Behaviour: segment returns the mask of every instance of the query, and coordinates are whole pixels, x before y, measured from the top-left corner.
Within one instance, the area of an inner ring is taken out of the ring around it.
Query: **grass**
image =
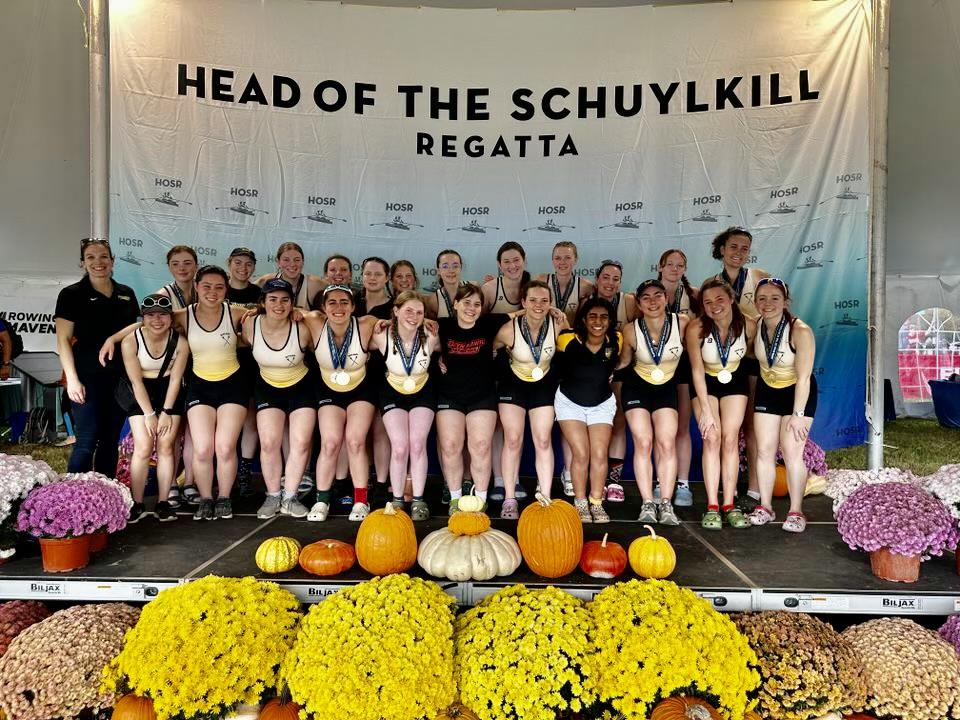
[[[886,424],[884,436],[884,466],[908,469],[917,475],[929,475],[945,464],[960,462],[960,430],[943,428],[935,420],[904,418]],[[826,452],[828,466],[834,468],[867,469],[867,445],[852,447]]]
[[[55,472],[62,473],[67,472],[67,461],[71,452],[71,447],[56,447],[52,445],[40,444],[13,444],[0,442],[0,453],[12,455],[31,455],[34,459],[46,461]]]

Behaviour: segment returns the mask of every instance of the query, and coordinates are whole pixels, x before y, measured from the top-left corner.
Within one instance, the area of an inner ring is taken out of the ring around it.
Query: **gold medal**
[[[349,384],[349,374],[343,371],[339,371],[334,373],[332,377],[335,384],[341,386],[345,386]]]
[[[654,382],[659,383],[664,381],[665,375],[664,371],[661,368],[657,367],[652,370],[651,374],[651,378]]]
[[[412,393],[416,388],[416,384],[415,380],[411,377],[407,377],[403,382],[402,386],[404,391],[408,393]]]
[[[732,374],[729,370],[723,369],[717,375],[717,380],[723,384],[727,384],[731,382],[732,378]]]
[[[538,366],[533,369],[531,376],[534,381],[540,381],[544,376],[544,372],[542,368]]]

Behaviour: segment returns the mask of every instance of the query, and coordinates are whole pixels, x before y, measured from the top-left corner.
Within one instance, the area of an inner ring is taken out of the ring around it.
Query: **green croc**
[[[702,516],[701,523],[701,528],[708,530],[720,530],[722,527],[722,521],[720,513],[715,510],[709,510]]]
[[[752,526],[751,522],[743,513],[739,508],[734,507],[734,508],[728,511],[724,515],[725,522],[735,529],[744,529]]]

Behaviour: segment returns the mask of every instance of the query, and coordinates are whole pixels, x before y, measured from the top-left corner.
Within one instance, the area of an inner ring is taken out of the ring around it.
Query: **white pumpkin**
[[[501,531],[490,529],[478,535],[466,536],[454,535],[447,527],[428,534],[421,542],[418,551],[418,562],[430,576],[445,578],[456,581],[483,580],[512,574],[521,564],[522,557],[518,544],[512,537]]]
[[[825,491],[827,484],[826,478],[813,473],[808,474],[807,482],[804,493],[804,496],[819,494],[821,494]]]

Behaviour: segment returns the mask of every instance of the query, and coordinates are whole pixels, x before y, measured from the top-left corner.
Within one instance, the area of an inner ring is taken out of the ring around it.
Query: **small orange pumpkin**
[[[412,519],[402,510],[398,510],[389,502],[384,509],[372,512],[362,521],[356,537],[355,548],[357,559],[362,568],[373,575],[384,575],[404,572],[415,564],[417,557],[417,540]]]
[[[685,696],[669,697],[657,704],[650,716],[650,720],[722,720],[722,717],[714,707],[700,698]]]
[[[325,577],[338,575],[352,568],[356,560],[356,556],[353,546],[348,543],[332,539],[324,539],[305,546],[301,551],[299,557],[299,563],[303,570],[312,574]]]
[[[855,712],[855,713],[848,714],[843,716],[843,720],[877,720],[876,716],[868,713]]]
[[[478,715],[465,706],[459,703],[454,703],[442,710],[436,716],[435,720],[480,720]]]
[[[524,560],[534,573],[544,578],[557,578],[571,573],[578,565],[583,547],[583,528],[577,512],[571,504],[561,500],[553,501],[537,492],[536,501],[525,508],[518,521],[517,538]]]
[[[153,701],[149,698],[130,693],[120,698],[115,705],[111,716],[117,720],[156,720],[157,716],[155,712]]]
[[[784,465],[778,463],[775,468],[775,478],[773,492],[773,496],[779,498],[788,496],[789,492],[787,469]]]
[[[468,495],[460,498],[458,505],[458,511],[452,514],[448,521],[448,528],[453,535],[464,536],[478,535],[490,529],[490,519],[483,511],[484,501],[473,495]]]
[[[298,704],[284,698],[271,698],[262,708],[259,715],[259,720],[298,720],[301,707]]]
[[[624,572],[627,564],[627,554],[623,546],[615,542],[608,542],[608,534],[604,534],[602,541],[592,541],[585,543],[581,554],[580,565],[581,570],[591,577],[606,579],[614,579]]]

